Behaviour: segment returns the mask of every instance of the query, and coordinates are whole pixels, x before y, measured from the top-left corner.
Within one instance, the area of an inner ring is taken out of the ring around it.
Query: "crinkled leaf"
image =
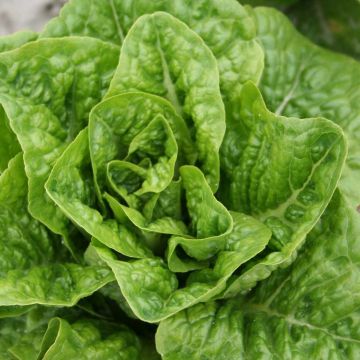
[[[86,267],[76,264],[64,263],[63,256],[57,248],[58,239],[51,236],[42,224],[30,216],[27,210],[27,180],[24,170],[22,154],[18,154],[9,164],[8,169],[0,176],[0,306],[41,304],[50,305],[73,305],[81,298],[89,295],[114,279],[107,266],[92,266]]]
[[[54,232],[68,238],[68,220],[46,195],[44,185],[53,164],[67,145],[86,124],[89,111],[102,97],[107,88],[117,62],[118,48],[95,39],[68,38],[66,39],[44,39],[27,44],[16,50],[0,54],[0,103],[4,109],[10,124],[11,129],[15,132],[23,150],[27,174],[29,178],[29,208],[32,215],[45,224]],[[74,247],[69,246],[75,252]]]
[[[99,192],[104,192],[106,184],[107,164],[113,160],[123,160],[127,156],[135,138],[141,134],[157,116],[162,116],[169,124],[176,140],[179,150],[179,162],[192,163],[194,160],[194,146],[191,140],[189,132],[183,119],[178,116],[171,104],[164,99],[150,94],[140,93],[127,93],[106,99],[96,106],[90,114],[89,127],[90,152],[93,169]],[[158,151],[161,147],[157,146],[153,146],[153,150]]]
[[[95,189],[92,177],[89,149],[88,130],[87,128],[80,132],[76,139],[70,144],[56,163],[46,184],[46,189],[49,195],[68,217],[75,223],[82,228],[89,234],[109,247],[127,256],[134,257],[138,257],[151,256],[151,252],[142,241],[138,238],[125,226],[117,222],[113,219],[106,219],[95,207]]]
[[[348,206],[341,195],[337,192],[317,227],[310,234],[303,250],[293,265],[289,268],[276,272],[244,300],[236,299],[225,302],[200,304],[179,313],[160,324],[156,338],[157,348],[165,360],[171,360],[187,358],[196,359],[225,359],[229,360],[242,358],[257,359],[279,358],[294,359],[311,359],[315,358],[328,359],[356,359],[360,351],[360,289],[358,280],[360,275],[360,250],[358,236],[360,229],[360,215]]]
[[[113,281],[113,276],[107,267],[93,266],[83,266],[76,264],[69,264],[65,263],[42,266],[34,266],[29,269],[21,270],[16,269],[8,271],[5,278],[0,278],[0,306],[42,304],[46,305],[67,306],[73,306],[83,297],[88,296],[109,282]]]
[[[108,249],[95,242],[94,245],[100,257],[112,268],[122,293],[135,315],[142,320],[149,322],[157,322],[199,302],[208,301],[225,290],[227,281],[233,272],[264,249],[269,240],[271,234],[268,228],[254,219],[245,215],[233,213],[235,225],[233,231],[228,237],[223,250],[219,252],[214,260],[214,267],[192,272],[186,281],[186,287],[179,288],[177,276],[171,271],[163,260],[159,258],[150,258],[127,262],[118,260]]]
[[[127,33],[137,19],[144,14],[151,14],[157,11],[164,11],[174,16],[184,22],[201,37],[210,48],[217,59],[221,78],[221,84],[225,97],[232,97],[234,88],[240,87],[245,81],[250,80],[257,82],[260,78],[263,67],[263,55],[260,47],[255,39],[256,29],[253,20],[246,10],[235,0],[199,0],[195,1],[183,0],[172,1],[166,0],[78,0],[74,0],[65,5],[58,17],[50,21],[40,36],[45,37],[59,37],[71,35],[83,35],[96,37],[102,40],[112,42],[117,45],[122,44]]]
[[[225,114],[219,87],[219,77],[216,59],[197,34],[190,30],[185,24],[168,14],[159,12],[152,15],[145,15],[138,19],[125,39],[120,56],[119,65],[110,85],[107,97],[128,91],[143,91],[167,98],[172,103],[178,114],[185,119],[195,140],[195,145],[198,152],[197,162],[204,173],[213,189],[217,189],[219,182],[219,161],[218,154],[225,130]]]
[[[191,223],[190,226],[189,236],[183,237],[172,237],[169,241],[167,253],[167,260],[169,268],[173,271],[187,271],[203,267],[204,263],[198,263],[194,260],[203,261],[208,260],[220,251],[224,249],[227,235],[231,233],[233,226],[233,221],[231,215],[221,203],[216,200],[204,176],[198,168],[191,166],[184,166],[179,169],[186,195],[187,209]],[[186,255],[192,258],[183,262],[177,255],[177,247],[179,246],[185,251]]]
[[[10,161],[9,166],[5,172],[0,177],[0,277],[5,277],[8,271],[16,269],[26,269],[38,264],[49,264],[54,257],[54,240],[58,240],[48,233],[44,227],[37,220],[33,219],[27,211],[27,180],[24,169],[22,154],[18,154],[14,159]]]
[[[354,208],[360,204],[360,193],[357,180],[360,176],[360,71],[360,64],[352,59],[320,48],[312,43],[297,32],[287,18],[275,9],[258,8],[253,12],[258,25],[259,36],[265,52],[266,63],[260,86],[266,103],[269,109],[280,115],[301,117],[314,117],[321,116],[331,120],[341,126],[347,136],[349,151],[346,163],[339,186],[342,191]]]
[[[321,118],[300,119],[283,117],[269,112],[266,108],[260,93],[253,84],[249,83],[242,90],[240,120],[237,126],[239,135],[223,147],[223,166],[225,178],[222,196],[231,209],[251,214],[265,223],[272,230],[273,236],[269,244],[270,248],[282,252],[270,254],[265,261],[269,266],[267,270],[263,269],[258,271],[259,279],[294,254],[317,221],[329,202],[337,184],[346,155],[346,145],[341,129],[329,121]]]
[[[110,161],[107,165],[107,178],[112,187],[120,196],[124,198],[129,205],[138,208],[142,201],[142,197],[151,193],[159,193],[168,187],[174,176],[175,166],[177,155],[177,145],[170,126],[164,117],[158,115],[133,139],[129,146],[128,156],[123,160],[116,160]]]
[[[157,350],[161,355],[163,360],[182,360],[187,358],[193,360],[232,360],[245,358],[242,347],[244,333],[243,335],[244,328],[239,318],[241,318],[241,307],[238,301],[229,301],[224,304],[211,302],[198,304],[171,317],[161,322],[156,333],[156,346]]]
[[[360,313],[360,289],[358,280],[360,275],[360,250],[358,238],[360,231],[360,214],[351,209],[342,196],[337,191],[324,215],[317,226],[309,235],[304,249],[292,267],[275,273],[268,281],[262,283],[258,290],[249,298],[244,310],[244,325],[248,324],[247,329],[248,349],[245,345],[245,350],[249,357],[266,358],[271,350],[274,355],[290,358],[297,356],[301,359],[307,359],[317,357],[340,359],[355,359],[360,351]]]
[[[146,232],[177,235],[185,235],[188,233],[188,229],[178,213],[178,208],[181,207],[181,191],[180,182],[174,182],[160,194],[153,196],[146,205],[148,209],[151,208],[151,214],[146,215],[146,208],[143,209],[144,213],[140,211],[122,204],[114,197],[106,193],[104,197],[109,205],[115,216],[120,222],[125,222],[128,220],[138,228]],[[173,203],[166,209],[162,207],[167,204],[173,200]]]

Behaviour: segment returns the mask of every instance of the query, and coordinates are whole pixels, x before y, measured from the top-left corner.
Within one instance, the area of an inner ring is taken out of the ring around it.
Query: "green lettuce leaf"
[[[225,113],[219,87],[219,76],[216,60],[211,52],[197,34],[191,31],[186,25],[170,15],[159,12],[152,15],[145,15],[138,19],[125,38],[121,52],[118,67],[111,82],[107,96],[111,96],[128,91],[141,91],[164,97],[170,101],[180,116],[184,118],[194,139],[198,155],[197,163],[204,173],[212,188],[216,190],[219,184],[219,150],[225,131]]]
[[[9,126],[8,120],[3,108],[0,105],[0,141],[1,145],[0,150],[0,174],[7,169],[9,161],[17,154],[22,150],[16,136]]]
[[[266,59],[264,72],[261,80],[260,87],[266,103],[270,110],[279,115],[302,117],[316,117],[321,116],[331,120],[342,127],[347,137],[349,150],[346,163],[339,186],[342,191],[354,208],[360,204],[360,191],[356,180],[360,175],[360,89],[359,85],[360,71],[360,64],[352,59],[320,48],[312,43],[297,32],[286,17],[276,10],[268,8],[255,8],[254,13],[258,28],[258,35],[264,49]]]
[[[231,136],[232,131],[231,124],[238,118],[239,106],[238,108],[239,94],[242,86],[246,81],[251,80],[258,84],[263,70],[263,53],[256,39],[256,28],[253,20],[246,9],[234,0],[224,0],[220,2],[216,0],[202,0],[198,1],[180,0],[175,1],[161,0],[150,1],[146,0],[135,1],[131,0],[100,0],[82,1],[78,0],[71,2],[65,6],[59,17],[51,21],[45,29],[42,36],[46,37],[76,35],[88,35],[118,44],[122,43],[133,24],[138,18],[145,14],[151,14],[157,11],[162,11],[172,15],[186,24],[200,36],[213,53],[217,61],[219,72],[221,93],[226,107],[227,131]],[[159,83],[156,88],[153,88],[149,91],[159,91]],[[187,84],[176,83],[176,87],[182,87]],[[163,75],[158,79],[152,79],[152,83],[161,79]],[[183,98],[182,93],[179,100]],[[147,83],[151,80],[147,78]],[[179,72],[178,68],[174,69]]]
[[[61,11],[59,16],[48,23],[40,37],[60,37],[72,35],[78,35],[95,37],[118,45],[122,44],[127,33],[138,18],[145,14],[151,14],[157,11],[162,11],[172,15],[185,23],[201,37],[212,51],[217,59],[221,78],[221,85],[224,89],[225,97],[231,97],[234,88],[238,87],[247,80],[258,81],[261,75],[263,64],[263,55],[260,47],[255,39],[256,31],[254,21],[245,9],[235,0],[224,0],[220,2],[216,0],[200,0],[196,1],[182,0],[173,1],[163,0],[77,0],[73,0],[65,5]]]
[[[45,193],[44,185],[53,164],[68,144],[87,123],[89,111],[103,96],[117,63],[118,49],[111,45],[95,39],[69,38],[65,39],[46,39],[33,42],[12,51],[0,53],[0,102],[5,112],[8,123],[0,127],[8,126],[14,131],[24,152],[25,167],[29,182],[29,208],[32,215],[45,224],[55,233],[62,235],[71,250],[75,253],[75,247],[70,244],[68,221]],[[1,109],[0,114],[0,123],[4,124],[6,119]],[[17,147],[16,142],[10,153],[15,153]]]
[[[194,360],[232,360],[245,358],[242,346],[243,342],[244,332],[243,324],[239,320],[242,316],[241,308],[238,301],[228,301],[223,304],[212,302],[198,304],[167,319],[161,322],[156,333],[156,347],[163,360],[181,360],[186,358]]]
[[[170,271],[166,263],[160,258],[149,258],[131,261],[120,261],[111,251],[94,240],[93,244],[101,259],[107,263],[112,269],[123,294],[134,314],[143,321],[152,322],[157,322],[197,303],[210,300],[225,290],[229,278],[238,268],[262,251],[270,239],[271,234],[268,228],[254,219],[246,215],[233,213],[234,227],[232,232],[227,236],[222,249],[218,252],[212,261],[214,263],[212,267],[192,272],[187,278],[185,287],[181,287],[175,273]]]
[[[140,359],[140,342],[134,333],[125,327],[121,328],[118,326],[110,326],[103,322],[82,319],[70,324],[66,320],[59,318],[55,318],[50,321],[42,342],[41,350],[37,359],[55,359],[59,360],[76,358],[79,359],[112,359],[127,360],[132,359],[136,360]]]
[[[104,218],[102,214],[94,207],[96,203],[94,198],[95,192],[95,188],[92,177],[89,147],[88,132],[87,128],[80,132],[76,139],[70,144],[56,163],[46,184],[46,189],[49,195],[68,217],[75,223],[82,228],[89,234],[107,246],[127,256],[134,257],[140,257],[151,256],[151,252],[144,242],[133,234],[125,225],[121,224],[110,218]]]
[[[200,304],[181,312],[161,322],[156,335],[157,349],[165,360],[189,358],[196,360],[225,359],[229,360],[242,358],[257,359],[266,359],[270,357],[292,359],[326,358],[339,359],[356,359],[360,351],[360,289],[358,280],[360,276],[360,248],[358,238],[360,230],[360,214],[351,209],[339,192],[336,192],[326,212],[315,229],[311,232],[305,245],[294,264],[289,268],[276,272],[245,299],[233,299],[223,302]]]
[[[70,321],[75,321],[82,313],[78,310],[74,308],[64,308],[37,306],[30,307],[23,307],[28,309],[23,315],[19,314],[15,317],[9,317],[5,319],[0,319],[0,359],[3,360],[15,359],[22,360],[37,360],[41,347],[43,338],[46,331],[49,320],[55,316],[64,316]]]
[[[329,121],[321,118],[308,119],[286,118],[272,113],[267,110],[260,93],[253,84],[249,83],[243,87],[240,105],[241,109],[239,119],[237,137],[223,144],[222,153],[224,180],[221,194],[224,198],[224,202],[230,209],[250,214],[265,223],[272,231],[272,238],[268,246],[273,252],[265,253],[265,257],[251,263],[240,277],[235,280],[227,291],[227,296],[233,295],[254,285],[257,277],[261,281],[283,262],[289,262],[304,241],[306,236],[316,223],[328,204],[337,185],[346,155],[346,145],[341,129]]]
[[[163,118],[163,126],[171,145],[172,157],[177,153],[176,158],[180,164],[188,163],[192,164],[197,156],[189,131],[183,119],[177,115],[174,109],[168,101],[154,95],[137,92],[119,95],[108,98],[97,105],[91,112],[89,122],[89,142],[92,166],[100,202],[107,184],[108,172],[108,163],[114,160],[126,160],[127,155],[130,162],[138,164],[146,160],[142,167],[158,160],[160,154],[140,154],[138,150],[134,156],[129,156],[144,132],[157,117]],[[158,142],[150,144],[152,148],[151,152],[159,152],[164,146]],[[163,175],[170,176],[174,171],[174,157],[169,168],[165,170]],[[177,140],[175,145],[173,137]],[[154,134],[151,136],[159,136]]]
[[[42,224],[33,218],[27,211],[27,179],[25,174],[22,153],[10,161],[8,169],[0,177],[0,306],[26,305],[37,304],[72,306],[81,298],[89,295],[114,279],[107,266],[85,266],[68,262],[66,254],[58,249],[59,239],[50,234]]]
[[[23,360],[36,360],[41,346],[41,342],[46,329],[42,323],[34,327],[30,326],[27,317],[23,316],[19,317],[4,319],[0,319],[0,360],[18,359]]]
[[[81,310],[77,309],[51,308],[37,307],[26,314],[17,318],[0,319],[0,360],[6,360],[10,359],[29,360],[52,359],[70,359],[74,358],[85,359],[106,359],[110,358],[119,360],[140,359],[140,353],[147,350],[150,354],[154,352],[152,342],[148,339],[140,338],[126,326],[119,324],[114,324],[107,321],[92,317]]]

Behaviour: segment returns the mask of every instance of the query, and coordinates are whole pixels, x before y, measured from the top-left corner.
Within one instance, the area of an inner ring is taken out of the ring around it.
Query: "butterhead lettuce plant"
[[[359,323],[360,293],[359,257],[360,215],[356,209],[360,203],[357,177],[360,168],[359,143],[360,65],[356,60],[319,48],[297,32],[283,14],[274,9],[243,6],[234,0],[151,0],[71,0],[41,33],[21,32],[0,39],[0,359],[165,359],[224,360],[276,358],[285,359],[356,359],[360,351]]]

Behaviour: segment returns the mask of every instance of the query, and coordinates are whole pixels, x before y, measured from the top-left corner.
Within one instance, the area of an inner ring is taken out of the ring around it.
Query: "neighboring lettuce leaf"
[[[38,34],[34,32],[30,31],[21,31],[5,36],[0,36],[0,53],[6,51],[12,50],[17,48],[31,41],[33,41],[37,39],[38,38]]]
[[[188,358],[206,360],[217,359],[236,360],[240,358],[259,359],[277,358],[298,359],[328,358],[337,359],[356,359],[360,351],[360,289],[358,280],[360,276],[360,248],[358,238],[360,231],[360,214],[351,209],[337,191],[332,201],[318,225],[310,234],[304,248],[293,265],[285,270],[277,271],[244,300],[236,299],[225,302],[199,304],[161,322],[156,337],[157,349],[165,360],[172,360]]]
[[[46,330],[43,324],[38,324],[38,326],[34,328],[29,327],[26,316],[18,317],[14,318],[0,319],[0,360],[18,359],[21,360],[37,360],[37,355],[40,349],[42,338]]]
[[[135,315],[143,321],[152,322],[157,322],[199,302],[208,301],[225,290],[227,281],[234,271],[262,251],[268,242],[271,234],[268,228],[254,219],[245,215],[233,213],[234,228],[232,233],[227,236],[225,244],[212,260],[214,266],[202,270],[191,272],[187,278],[185,287],[180,287],[176,274],[169,270],[165,262],[159,258],[150,258],[132,261],[120,261],[106,248],[95,242],[93,243],[99,255],[112,269],[119,284],[122,293]]]
[[[342,52],[360,59],[360,0],[348,0],[344,2],[340,2],[335,0],[302,0],[292,7],[286,12],[293,22],[296,27],[305,35],[318,44],[336,51]]]
[[[277,7],[282,10],[286,11],[294,4],[299,2],[303,2],[303,0],[244,0],[240,2],[243,4],[247,4],[253,6],[266,6]]]
[[[67,145],[87,123],[89,111],[102,97],[107,88],[117,63],[118,49],[111,45],[95,39],[73,38],[64,39],[44,39],[27,44],[16,50],[0,54],[0,103],[4,109],[10,124],[11,129],[15,132],[24,152],[25,167],[29,181],[29,208],[32,215],[45,224],[55,233],[63,235],[72,251],[76,252],[69,242],[68,221],[59,209],[54,205],[45,192],[44,185],[53,164]]]
[[[321,116],[333,121],[342,127],[348,139],[349,151],[346,163],[339,186],[342,191],[355,209],[360,203],[360,192],[357,180],[360,176],[360,88],[359,84],[360,74],[360,64],[352,59],[320,48],[312,43],[297,32],[286,17],[274,9],[256,8],[254,14],[258,27],[258,34],[264,48],[266,60],[265,69],[261,81],[260,88],[269,109],[279,115],[302,117],[314,117]]]
[[[134,333],[125,327],[108,326],[105,322],[85,320],[78,320],[77,322],[70,324],[65,320],[60,318],[54,318],[49,323],[48,328],[44,336],[38,359],[48,360],[83,359],[100,360],[104,359],[135,360],[140,360],[140,342]]]
[[[125,38],[122,48],[118,67],[112,80],[107,96],[111,96],[128,91],[141,91],[164,97],[171,102],[178,114],[184,118],[195,141],[194,141],[198,154],[197,164],[204,173],[213,190],[216,190],[219,184],[219,150],[225,131],[225,113],[219,87],[219,77],[216,59],[197,34],[190,30],[185,24],[168,14],[159,12],[151,15],[145,15],[138,19]]]
[[[9,168],[0,177],[0,306],[23,305],[39,304],[72,306],[81,298],[89,295],[114,279],[107,266],[90,266],[86,267],[76,264],[66,263],[66,257],[56,248],[60,240],[49,234],[43,225],[29,215],[27,211],[27,180],[24,170],[22,154],[18,154],[9,164]]]
[[[1,306],[0,309],[0,319],[8,318],[13,317],[19,316],[25,314],[33,309],[34,306],[30,305],[31,306]]]

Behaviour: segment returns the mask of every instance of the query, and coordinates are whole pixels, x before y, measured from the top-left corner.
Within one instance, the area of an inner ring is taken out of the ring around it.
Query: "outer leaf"
[[[185,0],[170,1],[166,0],[73,0],[64,6],[59,17],[51,20],[40,36],[45,37],[59,37],[71,35],[85,35],[94,37],[120,45],[136,19],[145,14],[149,14],[159,11],[164,11],[178,18],[199,34],[212,51],[217,59],[221,76],[221,85],[227,98],[233,96],[233,90],[248,80],[258,81],[263,67],[263,57],[261,49],[254,38],[257,35],[253,20],[245,9],[235,0],[199,0],[195,1]]]
[[[356,359],[360,351],[360,289],[358,280],[360,275],[360,249],[358,239],[360,228],[359,214],[350,208],[341,195],[337,192],[317,227],[308,238],[304,250],[291,268],[285,271],[278,272],[266,282],[262,283],[260,287],[250,299],[244,310],[245,324],[250,324],[247,328],[249,342],[246,351],[249,357],[266,358],[270,350],[274,355],[290,358],[297,356],[301,360],[315,357],[341,359]],[[261,338],[255,334],[262,334]]]
[[[151,256],[151,253],[144,243],[128,230],[125,226],[118,223],[114,220],[104,218],[94,207],[94,185],[92,182],[88,135],[87,128],[80,132],[76,139],[71,143],[56,163],[46,184],[46,189],[49,195],[68,217],[88,233],[109,247],[127,256],[136,257],[140,257]]]
[[[14,269],[24,269],[29,268],[35,264],[45,264],[51,261],[54,256],[54,247],[52,238],[41,224],[30,216],[26,211],[27,203],[27,180],[24,169],[22,154],[18,154],[9,164],[9,168],[0,176],[0,278],[6,276],[7,272]]]
[[[198,162],[213,190],[217,189],[219,182],[219,148],[225,132],[225,114],[219,87],[219,78],[216,60],[201,39],[183,23],[166,13],[156,13],[152,15],[145,15],[138,19],[127,36],[123,44],[118,67],[110,86],[107,97],[128,91],[142,91],[165,97],[172,103],[178,114],[185,118],[196,140],[195,145],[198,152]]]
[[[308,0],[303,0],[290,9],[287,13],[300,31],[316,43],[334,50],[351,55],[358,59],[360,58],[360,26],[359,22],[360,12],[360,0],[349,0],[343,3],[333,0],[318,0],[314,1]],[[313,21],[310,21],[310,15]]]
[[[75,358],[80,359],[95,359],[99,360],[106,359],[113,359],[126,360],[131,359],[135,360],[140,359],[140,345],[139,341],[133,332],[126,328],[112,328],[110,334],[106,334],[107,330],[107,324],[86,320],[80,320],[70,325],[66,320],[59,318],[53,318],[50,322],[46,333],[44,337],[41,350],[38,359],[62,360]]]
[[[228,201],[231,209],[252,214],[266,223],[273,231],[272,247],[280,250],[286,245],[299,244],[314,225],[329,202],[337,184],[346,154],[346,145],[341,129],[329,121],[320,118],[308,119],[285,118],[271,113],[266,108],[260,93],[253,84],[249,83],[242,89],[240,122],[237,126],[239,131],[236,140],[223,148],[223,160],[226,177],[229,182]]]
[[[110,45],[94,39],[69,38],[67,39],[50,39],[33,42],[13,51],[0,54],[0,101],[9,120],[11,128],[15,132],[23,150],[27,174],[29,178],[29,208],[32,215],[44,223],[55,233],[68,237],[68,221],[61,212],[51,201],[45,193],[44,184],[55,161],[67,145],[86,124],[89,111],[93,105],[99,101],[108,85],[117,61],[118,49]]]
[[[31,307],[24,307],[28,310],[21,316],[4,319],[0,319],[0,359],[3,360],[15,359],[22,360],[36,360],[41,347],[42,340],[45,333],[48,321],[56,315],[66,316],[67,319],[77,319],[80,311],[73,308],[69,309],[68,308],[64,309],[53,307],[33,306]],[[7,308],[5,307],[1,307],[0,309]]]
[[[0,279],[0,306],[7,305],[26,305],[37,304],[63,306],[73,306],[82,298],[90,295],[114,279],[106,266],[93,266],[85,267],[75,264],[56,264],[45,266],[39,266],[24,270],[13,269],[6,274],[6,278]]]
[[[135,315],[146,322],[157,322],[199,302],[207,301],[225,290],[227,281],[233,272],[243,264],[263,250],[270,238],[270,231],[262,224],[250,217],[240,214],[233,214],[235,222],[234,230],[228,237],[224,250],[219,252],[214,260],[213,268],[192,272],[188,278],[184,288],[178,288],[178,281],[176,275],[168,269],[167,265],[160,258],[144,259],[128,262],[120,261],[107,249],[94,242],[94,245],[99,255],[112,269],[119,284],[121,291]]]
[[[31,41],[33,41],[37,39],[38,35],[37,33],[30,31],[20,31],[13,34],[0,37],[0,53],[6,51],[12,50],[17,48]]]
[[[161,355],[163,360],[181,360],[187,358],[193,360],[232,360],[244,358],[242,346],[243,344],[243,327],[239,318],[241,318],[241,308],[238,301],[229,301],[222,306],[220,303],[211,302],[198,304],[167,319],[161,322],[156,333],[156,346],[157,350]]]
[[[242,303],[238,300],[234,306],[232,300],[225,303],[198,305],[161,322],[156,338],[157,348],[165,360],[171,360],[187,358],[202,359],[224,358],[228,360],[245,358],[254,359],[282,358],[291,359],[357,359],[360,349],[360,289],[358,280],[360,275],[360,249],[357,235],[360,231],[359,215],[347,205],[337,192],[318,226],[310,235],[303,251],[291,267],[275,273]]]
[[[360,177],[360,77],[360,64],[351,59],[322,49],[313,44],[298,33],[284,16],[275,10],[262,8],[257,8],[254,12],[259,30],[259,34],[266,56],[266,64],[260,87],[269,109],[276,113],[287,116],[308,117],[321,115],[333,121],[342,127],[348,139],[349,153],[340,184],[340,188],[350,202],[355,207],[360,204],[360,192],[356,179]]]
[[[9,163],[9,168],[0,176],[0,306],[41,304],[50,305],[61,305],[70,306],[74,304],[81,298],[89,295],[109,282],[113,280],[111,272],[104,266],[84,267],[76,264],[54,263],[61,261],[61,253],[56,255],[56,244],[43,225],[29,215],[27,211],[27,182],[21,153]]]
[[[280,251],[267,255],[266,258],[252,264],[253,268],[245,275],[246,281],[241,285],[242,280],[238,279],[233,285],[234,291],[245,290],[249,284],[266,277],[279,265],[283,262],[291,260],[309,232],[317,221],[329,202],[337,184],[346,154],[346,145],[341,129],[329,121],[320,118],[308,119],[285,118],[269,112],[266,108],[259,92],[250,82],[242,89],[240,121],[238,125],[238,138],[224,146],[223,153],[224,171],[228,180],[224,183],[224,192],[228,192],[228,203],[231,209],[248,213],[263,221],[273,232],[270,249]]]

